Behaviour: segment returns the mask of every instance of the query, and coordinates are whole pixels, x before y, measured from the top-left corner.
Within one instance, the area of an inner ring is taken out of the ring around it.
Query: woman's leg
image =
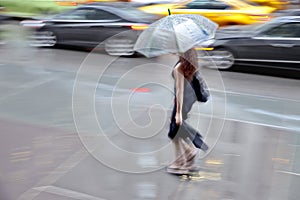
[[[185,162],[185,166],[187,167],[191,167],[193,165],[198,152],[197,148],[195,147],[191,141],[181,139],[181,141],[180,142],[184,152]]]
[[[169,164],[168,168],[176,169],[179,169],[185,165],[185,159],[184,154],[181,147],[180,141],[177,137],[176,139],[173,139],[172,142],[174,144],[175,150],[175,156],[176,160],[170,165]]]
[[[192,142],[188,141],[188,139],[184,140],[185,139],[181,139],[180,142],[185,154],[186,155],[188,156],[190,154],[196,151],[197,151],[197,149],[193,144]]]

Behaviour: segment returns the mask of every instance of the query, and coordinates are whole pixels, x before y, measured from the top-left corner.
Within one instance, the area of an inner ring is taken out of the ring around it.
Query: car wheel
[[[49,30],[42,30],[44,31],[39,31],[35,33],[35,35],[31,37],[31,46],[38,46],[49,47],[53,47],[57,45],[57,41],[58,41],[56,34],[53,31]]]
[[[133,50],[135,43],[133,40],[127,39],[123,38],[125,39],[110,39],[105,42],[105,50],[109,55],[116,56],[130,56],[135,55],[135,51]]]
[[[210,53],[210,57],[212,60],[216,68],[220,69],[221,70],[227,70],[233,67],[235,60],[234,54],[229,50],[224,48],[220,48],[215,50]]]

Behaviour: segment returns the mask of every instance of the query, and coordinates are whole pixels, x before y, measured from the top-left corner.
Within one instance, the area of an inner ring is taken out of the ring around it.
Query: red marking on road
[[[132,91],[135,92],[150,92],[150,89],[148,88],[133,88]]]

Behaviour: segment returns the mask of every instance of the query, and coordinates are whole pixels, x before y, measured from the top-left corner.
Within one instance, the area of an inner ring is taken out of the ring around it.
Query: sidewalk
[[[76,134],[8,120],[1,120],[1,132],[6,133],[0,143],[1,147],[1,169],[5,169],[1,178],[1,189],[6,191],[7,200],[11,200],[22,194],[21,199],[34,200],[93,199],[91,200],[116,199],[178,199],[182,200],[201,199],[218,200],[223,199],[254,200],[265,200],[300,199],[300,194],[297,187],[300,179],[292,173],[299,173],[299,143],[300,139],[298,133],[257,125],[231,121],[226,121],[221,137],[216,141],[215,135],[208,135],[204,137],[211,147],[214,141],[216,145],[208,155],[201,159],[202,154],[200,154],[196,164],[202,168],[199,172],[186,176],[179,177],[167,174],[164,167],[170,160],[163,161],[161,157],[157,157],[152,154],[146,155],[140,154],[164,145],[170,142],[166,136],[166,129],[162,130],[156,137],[145,140],[136,140],[126,135],[121,130],[107,131],[109,139],[121,148],[132,152],[136,152],[141,156],[133,157],[127,157],[114,153],[109,145],[104,145],[103,140],[96,135],[91,135],[90,139],[96,142],[97,146],[92,155],[86,152]],[[138,166],[142,169],[158,169],[151,172],[134,174],[121,171],[104,163],[97,155],[105,155],[122,170],[128,167]],[[148,119],[139,117],[140,122]],[[203,125],[208,121],[202,121]],[[144,135],[150,134],[144,131]]]

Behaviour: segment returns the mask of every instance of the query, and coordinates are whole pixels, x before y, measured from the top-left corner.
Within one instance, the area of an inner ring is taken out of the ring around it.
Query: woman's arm
[[[179,63],[174,69],[175,89],[176,87],[176,103],[177,105],[175,118],[177,126],[182,124],[182,109],[183,101],[184,83],[184,77],[182,73],[181,68],[180,69],[181,64]]]

